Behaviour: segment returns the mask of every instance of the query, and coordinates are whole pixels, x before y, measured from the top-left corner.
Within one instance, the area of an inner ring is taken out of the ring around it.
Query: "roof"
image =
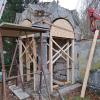
[[[45,27],[35,26],[34,25],[31,27],[22,26],[18,24],[8,23],[2,23],[0,24],[0,28],[2,35],[2,36],[13,37],[17,37],[31,34],[42,33],[46,33],[44,32],[48,31],[48,28]]]

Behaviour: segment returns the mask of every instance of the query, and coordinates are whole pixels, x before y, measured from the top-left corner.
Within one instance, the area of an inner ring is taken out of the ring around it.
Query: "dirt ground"
[[[72,92],[71,93],[61,97],[63,97],[63,99],[61,99],[60,95],[59,97],[56,97],[51,100],[100,100],[100,94],[94,93],[94,91],[92,91],[88,89],[87,88],[86,94],[84,99],[80,98],[81,88],[78,89]]]
[[[82,99],[80,98],[81,88],[77,90],[72,92],[73,93],[68,94],[66,98],[65,96],[65,100],[100,100],[100,94],[94,93],[95,92],[90,90],[88,89],[87,88],[86,94],[84,99]]]
[[[80,98],[80,94],[81,88],[78,89],[72,92],[71,93],[64,96],[63,95],[64,99],[65,100],[100,100],[100,94],[96,93],[95,92],[88,89],[87,88],[86,94],[84,99],[82,99]],[[19,100],[15,97],[17,96],[14,96],[11,92],[7,91],[7,93],[10,95],[7,95],[8,99],[9,100]],[[1,96],[2,98],[2,93],[1,84],[0,86],[0,100],[2,100],[2,99]],[[55,97],[57,98],[53,98],[52,100],[61,100],[60,97]]]

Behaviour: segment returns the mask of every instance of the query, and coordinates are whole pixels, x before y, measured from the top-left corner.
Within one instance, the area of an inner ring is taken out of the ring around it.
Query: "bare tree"
[[[81,11],[81,29],[85,37],[90,38],[91,38],[92,34],[91,33],[90,26],[90,22],[89,17],[87,13],[87,9],[91,7],[94,8],[99,12],[100,12],[100,0],[84,0],[83,4],[81,6],[82,10]]]

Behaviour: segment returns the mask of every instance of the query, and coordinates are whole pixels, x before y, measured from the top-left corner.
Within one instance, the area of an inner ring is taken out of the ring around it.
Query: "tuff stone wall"
[[[78,72],[79,75],[77,76],[81,76],[78,78],[81,80],[83,80],[86,67],[86,66],[88,59],[90,48],[91,48],[92,40],[83,40],[79,42],[76,42],[75,48],[76,46],[76,52],[75,50],[76,54],[76,59],[78,59],[74,61],[76,61],[76,66],[79,70],[79,74]],[[100,69],[100,38],[99,40],[98,38],[97,43],[94,55],[92,63],[92,67],[91,70],[95,70]]]
[[[28,19],[32,21],[33,25],[40,25],[45,26],[49,28],[51,27],[49,26],[48,25],[41,22],[41,20],[45,19],[46,20],[52,23],[53,21],[57,19],[62,18],[67,20],[71,23],[75,33],[75,37],[78,41],[81,37],[80,24],[80,22],[78,16],[78,12],[77,14],[76,10],[69,10],[62,7],[55,1],[51,2],[40,2],[36,4],[29,4],[27,8],[23,12],[20,16],[20,19],[17,15],[17,19],[18,17],[19,19],[20,20],[16,19],[16,23],[18,23],[24,20],[24,19]],[[38,15],[37,13],[38,11]]]

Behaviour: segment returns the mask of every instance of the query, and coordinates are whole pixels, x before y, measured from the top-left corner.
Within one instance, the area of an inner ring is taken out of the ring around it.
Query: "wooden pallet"
[[[9,89],[13,92],[12,93],[16,94],[14,95],[17,96],[18,99],[21,100],[27,99],[31,96],[30,95],[26,93],[26,92],[22,90],[23,89],[15,85],[11,85],[10,87],[9,85]]]

